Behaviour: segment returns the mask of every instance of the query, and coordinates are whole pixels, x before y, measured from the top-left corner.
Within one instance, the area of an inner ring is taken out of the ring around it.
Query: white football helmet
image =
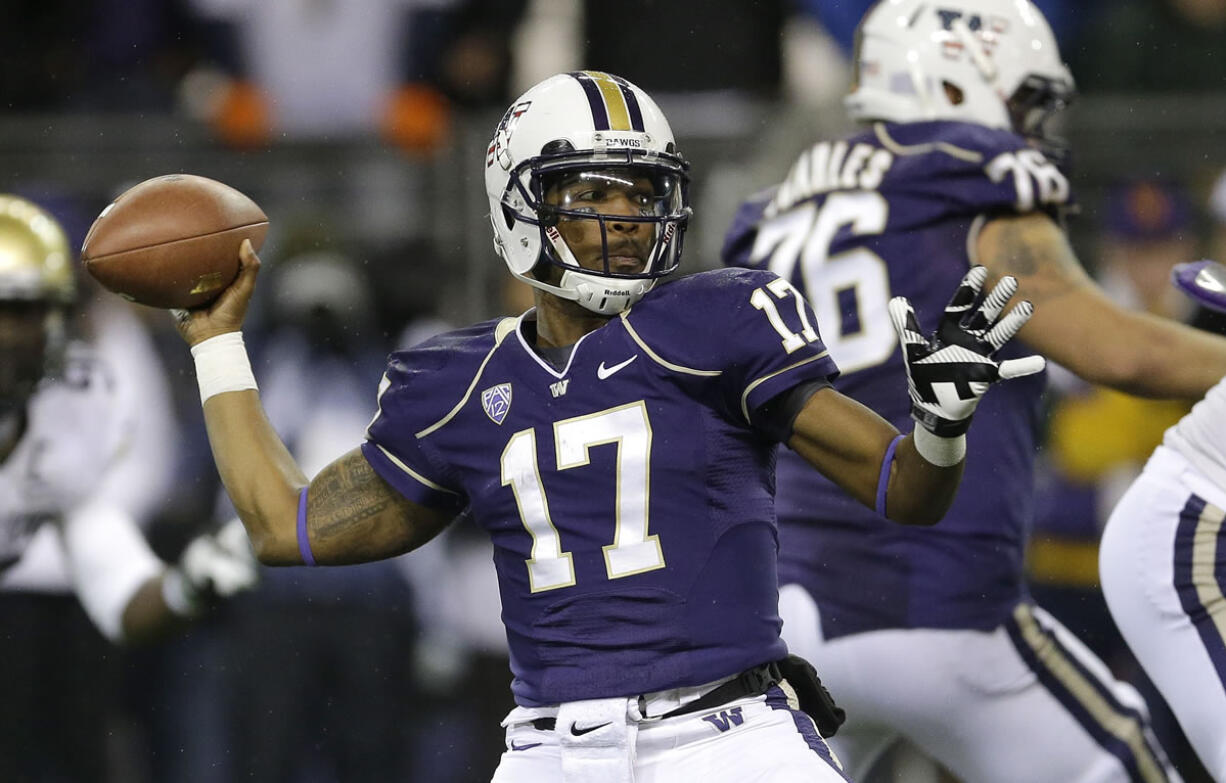
[[[844,104],[854,120],[908,122],[927,120],[956,120],[1011,130],[1041,143],[1052,142],[1044,125],[1073,98],[1073,77],[1061,58],[1054,35],[1039,9],[1029,0],[943,0],[934,4],[925,0],[880,0],[859,23],[854,61],[855,80]]]
[[[691,213],[687,200],[688,164],[677,152],[670,126],[657,105],[645,92],[623,79],[602,72],[586,71],[555,75],[528,90],[513,103],[499,123],[487,151],[485,177],[495,248],[516,278],[603,315],[617,314],[637,302],[660,278],[674,271],[680,260],[683,234]],[[651,181],[653,197],[639,216],[614,216],[544,202],[547,189],[563,177],[601,171],[627,172]],[[622,274],[610,269],[607,220],[652,224],[655,239],[642,271]],[[559,219],[598,221],[605,263],[602,270],[582,267],[557,228]],[[563,270],[555,283],[547,280],[545,263]]]

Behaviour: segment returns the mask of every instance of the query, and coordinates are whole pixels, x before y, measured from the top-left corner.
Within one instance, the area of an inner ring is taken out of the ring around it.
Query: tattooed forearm
[[[357,449],[327,466],[312,482],[309,496],[308,531],[317,561],[331,563],[358,562],[392,556],[416,547],[432,538],[446,522],[444,517],[407,501],[378,476]]]
[[[989,268],[993,282],[1006,275],[1013,275],[1019,281],[1019,297],[1029,300],[1037,307],[1043,302],[1058,298],[1090,282],[1089,278],[1078,261],[1062,229],[1044,214],[1032,214],[995,218],[981,230],[977,246],[979,261]]]
[[[999,233],[997,252],[1000,263],[999,267],[1002,275],[1012,275],[1021,281],[1036,274],[1039,270],[1042,259],[1036,249],[1029,244],[1027,232],[1019,225],[1011,221],[1002,227]]]

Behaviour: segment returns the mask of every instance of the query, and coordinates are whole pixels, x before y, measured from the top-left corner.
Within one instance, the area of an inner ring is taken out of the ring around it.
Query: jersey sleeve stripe
[[[374,443],[373,445],[382,453],[385,458],[406,474],[421,484],[433,490],[446,493],[452,495],[459,495],[459,493],[442,486],[435,482],[423,476],[404,463],[380,444]]]
[[[631,325],[627,317],[630,311],[626,310],[619,315],[627,332],[652,360],[669,370],[685,374],[709,377],[717,377],[723,373],[718,370],[701,370],[686,367],[669,362],[658,355],[645,343]]]
[[[889,134],[883,123],[875,123],[873,127],[876,137],[884,147],[897,156],[905,156],[925,154],[935,151],[939,151],[956,158],[972,163],[980,163],[984,160],[981,153],[944,142],[934,142],[916,145],[903,145],[894,140]]]
[[[747,385],[741,397],[741,411],[747,423],[751,423],[748,408],[748,398],[755,389],[762,384],[776,377],[800,367],[822,359],[828,356],[829,351],[823,351],[819,354],[812,356],[757,379]]]
[[[494,345],[486,355],[479,366],[460,401],[442,418],[428,427],[414,434],[416,438],[423,438],[437,430],[447,423],[464,407],[478,383],[486,366],[505,337],[513,331],[517,318],[507,318],[502,320],[495,329],[494,338]]]

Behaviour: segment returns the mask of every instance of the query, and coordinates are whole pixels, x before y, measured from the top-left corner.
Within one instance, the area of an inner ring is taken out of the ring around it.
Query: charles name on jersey
[[[764,217],[768,219],[808,198],[834,189],[851,189],[876,190],[894,162],[894,156],[889,150],[875,147],[867,143],[849,144],[846,140],[823,141],[802,153],[764,211]]]

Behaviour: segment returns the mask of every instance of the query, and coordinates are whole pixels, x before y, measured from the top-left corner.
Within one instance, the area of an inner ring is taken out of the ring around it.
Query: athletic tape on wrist
[[[875,509],[879,515],[886,516],[886,503],[888,486],[893,462],[897,446],[903,435],[899,434],[890,442],[883,459],[877,486]]]
[[[241,332],[229,332],[208,339],[190,347],[194,359],[202,406],[211,397],[225,392],[258,389],[244,344]]]
[[[297,539],[301,557],[305,565],[315,567],[316,563],[310,546],[307,527],[307,502],[309,486],[301,490],[299,498],[297,518]]]
[[[966,451],[966,440],[965,435],[958,435],[954,437],[943,437],[930,432],[925,426],[919,425],[914,428],[913,435],[913,440],[916,450],[922,458],[930,463],[939,467],[949,467],[957,464],[964,459]]]

